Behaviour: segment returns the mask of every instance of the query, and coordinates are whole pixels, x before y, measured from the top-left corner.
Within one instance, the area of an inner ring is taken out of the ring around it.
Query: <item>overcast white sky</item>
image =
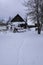
[[[24,0],[0,0],[0,18],[8,18],[9,16],[13,17],[14,16],[18,13],[20,13],[20,15],[24,16],[25,14],[25,9],[23,5],[21,4],[24,3]]]

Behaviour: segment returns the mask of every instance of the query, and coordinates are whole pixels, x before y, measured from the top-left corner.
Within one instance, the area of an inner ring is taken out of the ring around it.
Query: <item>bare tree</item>
[[[40,19],[40,3],[43,1],[41,0],[27,0],[29,1],[25,2],[25,7],[27,7],[27,12],[28,10],[27,14],[29,17],[29,19],[34,20],[32,21],[37,22],[38,30],[38,34],[42,33],[41,32]]]
[[[41,13],[40,17],[42,25],[43,23],[43,0],[42,1],[40,5],[40,15]]]
[[[11,19],[13,18],[9,17],[9,19],[8,19],[6,24],[8,25],[6,27],[8,31],[9,28],[9,24],[11,27]]]

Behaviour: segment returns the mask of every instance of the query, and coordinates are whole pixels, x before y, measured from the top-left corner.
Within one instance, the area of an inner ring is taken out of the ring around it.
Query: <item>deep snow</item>
[[[31,31],[26,30],[28,31],[19,33],[5,32],[0,32],[0,65],[43,65],[43,31],[41,35],[38,35],[37,32]]]

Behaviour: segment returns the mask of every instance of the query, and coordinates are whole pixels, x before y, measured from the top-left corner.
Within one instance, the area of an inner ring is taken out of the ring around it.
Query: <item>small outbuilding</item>
[[[0,21],[0,31],[6,31],[7,29],[7,27],[5,26],[7,26],[5,22],[6,21]]]

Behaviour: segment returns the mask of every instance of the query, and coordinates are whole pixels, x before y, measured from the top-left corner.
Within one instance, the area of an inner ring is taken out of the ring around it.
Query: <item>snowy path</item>
[[[11,32],[7,33],[9,32],[5,33],[0,33],[0,65],[43,65],[43,33],[40,35],[39,35],[36,33],[32,31],[26,31],[28,32],[20,33],[9,33]]]

